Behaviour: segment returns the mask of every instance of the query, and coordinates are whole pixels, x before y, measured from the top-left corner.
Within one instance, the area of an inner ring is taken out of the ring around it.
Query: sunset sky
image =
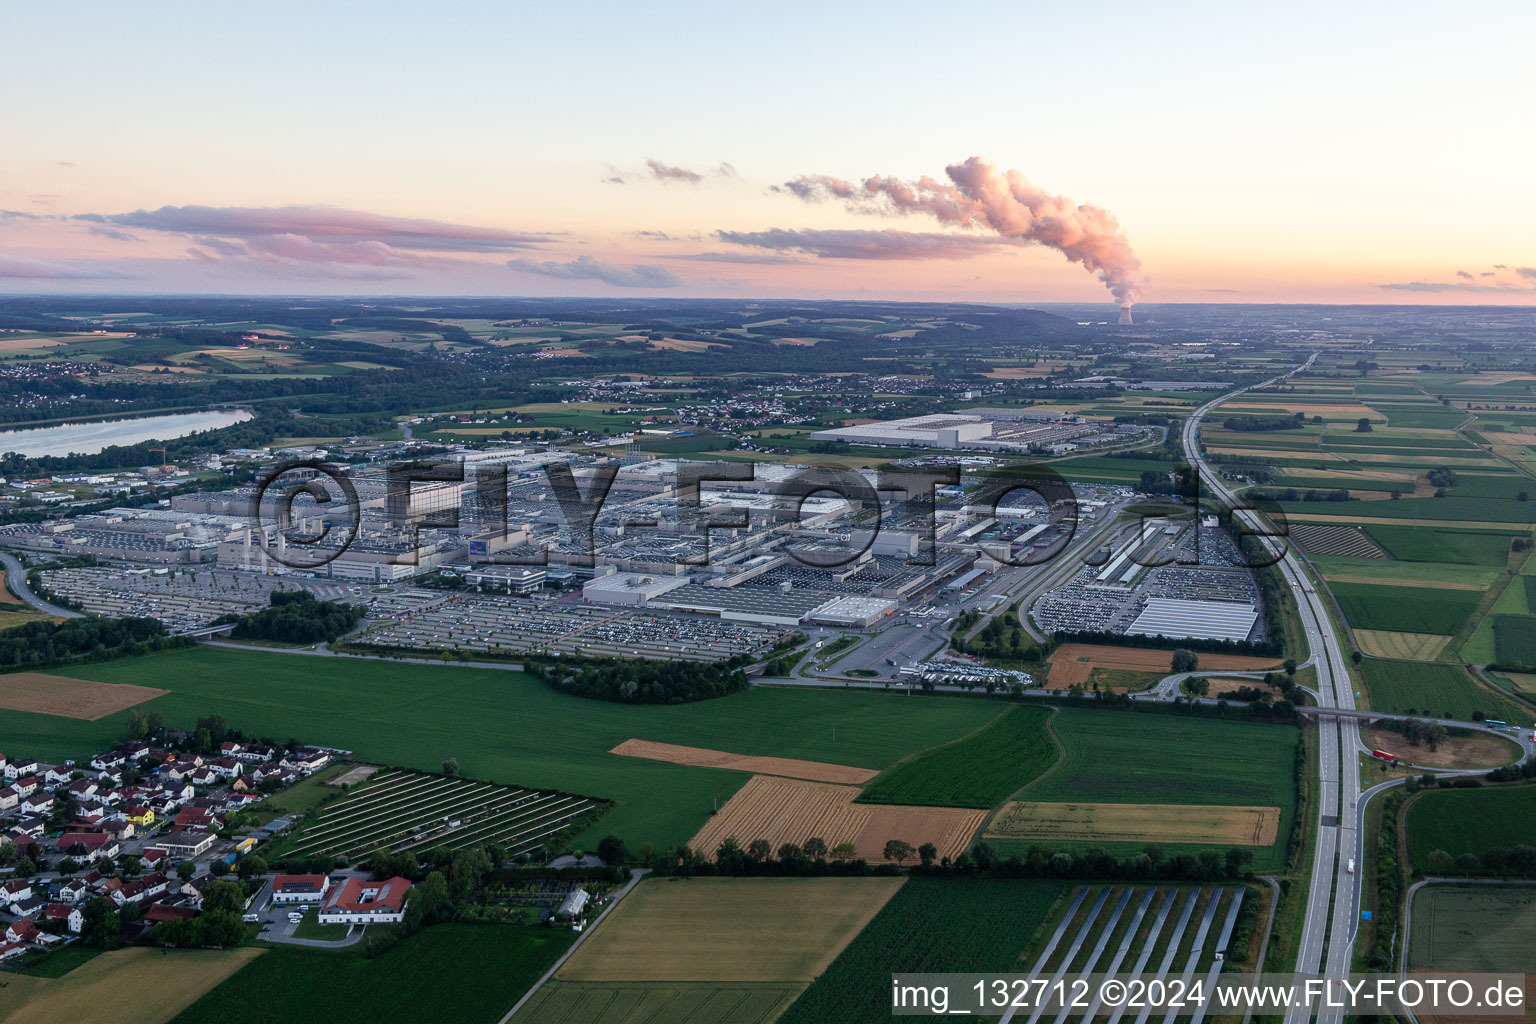
[[[806,201],[782,186],[803,176],[945,178],[945,167],[976,156],[1048,193],[1108,210],[1141,263],[1146,302],[1252,301],[1526,303],[1536,301],[1532,40],[1536,16],[1530,4],[970,4],[376,3],[6,5],[0,161],[0,291],[865,297],[1011,301],[1114,301],[1094,275],[1053,248],[868,202]]]

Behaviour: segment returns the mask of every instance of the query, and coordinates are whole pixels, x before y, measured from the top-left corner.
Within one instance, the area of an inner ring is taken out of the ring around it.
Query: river
[[[253,414],[245,410],[207,410],[201,412],[155,416],[116,420],[67,423],[58,426],[0,431],[0,453],[15,451],[28,457],[95,454],[109,447],[130,445],[153,439],[168,440],[207,430],[225,427],[251,419]]]

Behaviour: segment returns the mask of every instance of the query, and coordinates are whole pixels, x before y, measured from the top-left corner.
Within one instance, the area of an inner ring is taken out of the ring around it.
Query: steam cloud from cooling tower
[[[1046,245],[1098,275],[1122,309],[1121,323],[1130,323],[1130,307],[1142,297],[1146,287],[1140,264],[1115,217],[1101,207],[1081,204],[1039,189],[1014,170],[1003,172],[978,156],[946,168],[948,183],[925,176],[912,183],[879,174],[856,183],[821,175],[799,177],[780,188],[806,201],[837,200],[856,212],[889,214],[927,214],[948,225],[988,227],[1001,236]]]

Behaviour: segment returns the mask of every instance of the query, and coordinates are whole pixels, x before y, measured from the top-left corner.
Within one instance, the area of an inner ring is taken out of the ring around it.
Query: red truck
[[[1377,758],[1390,763],[1395,763],[1399,760],[1395,754],[1379,749],[1372,749],[1372,755]]]

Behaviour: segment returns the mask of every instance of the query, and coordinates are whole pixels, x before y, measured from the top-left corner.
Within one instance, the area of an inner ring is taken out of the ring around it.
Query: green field
[[[1052,720],[1052,730],[1065,748],[1060,764],[1018,793],[1018,799],[1038,802],[1199,804],[1278,806],[1282,812],[1275,846],[1252,848],[1256,870],[1276,868],[1295,812],[1294,761],[1299,732],[1293,727],[1234,720],[1190,719],[1169,714],[1065,708]],[[1140,843],[1053,843],[1027,839],[989,838],[1000,856],[1024,855],[1031,845],[1065,849],[1099,846],[1122,859],[1142,852]],[[1163,843],[1167,855],[1197,852],[1207,846]]]
[[[648,840],[662,848],[687,842],[713,810],[746,782],[744,773],[672,765],[606,753],[629,738],[881,769],[910,754],[970,734],[1000,714],[1004,705],[979,699],[767,687],[704,702],[672,706],[605,703],[561,694],[519,672],[200,648],[73,668],[64,675],[161,687],[173,691],[139,707],[162,711],[168,726],[190,728],[199,715],[217,712],[248,735],[289,738],[352,750],[359,760],[438,771],[444,758],[457,757],[465,777],[613,800],[617,806],[575,841],[588,847],[604,834],[617,834],[633,848]],[[85,758],[126,738],[126,712],[90,722],[0,709],[0,729],[10,754],[24,753],[51,761]]]
[[[1441,971],[1536,972],[1536,888],[1483,885],[1435,885],[1422,887],[1414,896],[1408,967],[1413,970]]]
[[[1447,717],[1465,721],[1472,719],[1473,712],[1481,711],[1488,717],[1522,722],[1531,714],[1509,699],[1477,686],[1459,666],[1445,664],[1367,658],[1360,664],[1372,709],[1400,714],[1412,712],[1431,717]]]
[[[1447,635],[1454,635],[1463,627],[1476,608],[1482,596],[1480,591],[1438,589],[1428,586],[1418,588],[1354,583],[1331,583],[1330,587],[1347,621],[1353,628]]]
[[[677,1021],[689,1024],[771,1024],[804,987],[803,983],[551,982],[546,983],[515,1018],[516,1024],[654,1024]]]
[[[1502,533],[1434,529],[1425,527],[1375,524],[1366,526],[1366,531],[1395,558],[1400,560],[1504,567],[1510,546],[1510,536]],[[1372,511],[1361,515],[1390,514]]]
[[[1488,588],[1501,574],[1501,569],[1488,566],[1328,556],[1312,556],[1311,561],[1326,579],[1353,576],[1393,582],[1414,586],[1432,585],[1441,583]]]
[[[1052,728],[1066,750],[1062,765],[1024,789],[1020,799],[1054,802],[1183,803],[1281,806],[1289,814],[1294,802],[1291,773],[1298,732],[1294,727],[1205,718],[1195,719],[1166,714],[1065,708],[1053,719]]]
[[[450,1006],[454,1022],[494,1024],[566,949],[574,937],[570,930],[502,925],[442,924],[425,929],[371,960],[355,952],[274,946],[178,1015],[171,1024],[203,1024],[210,1021],[239,1021],[243,1024],[367,1024],[394,1020],[439,1021]]]
[[[1468,853],[1479,855],[1490,849],[1510,849],[1522,845],[1536,845],[1536,785],[1512,785],[1473,789],[1438,789],[1421,794],[1410,806],[1407,819],[1408,849],[1416,870],[1425,871],[1431,851],[1441,850],[1455,857]]]
[[[780,1020],[782,1024],[884,1024],[891,1019],[890,975],[894,972],[1006,972],[1020,969],[1017,963],[1066,890],[1060,882],[911,878]]]
[[[1016,705],[982,730],[957,742],[923,752],[888,769],[869,784],[860,797],[859,802],[982,808],[991,808],[1047,770],[1059,757],[1059,748],[1046,729],[1053,710],[1047,707]]]
[[[1501,666],[1516,670],[1529,670],[1536,667],[1536,621],[1530,614],[1500,614],[1493,617],[1493,625],[1496,661]]]

